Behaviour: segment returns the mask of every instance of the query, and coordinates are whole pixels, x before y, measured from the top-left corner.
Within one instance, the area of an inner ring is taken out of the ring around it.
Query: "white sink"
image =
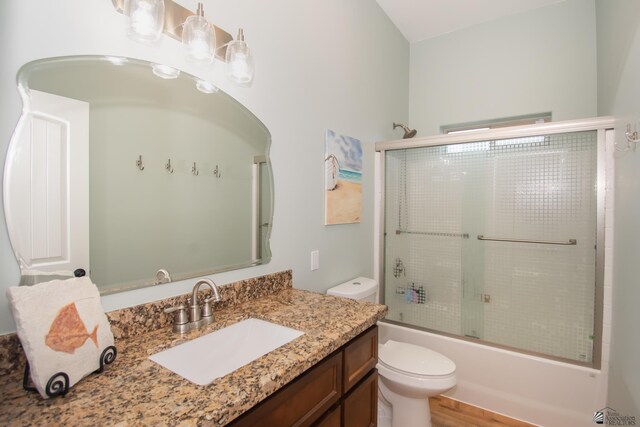
[[[241,367],[304,334],[300,331],[258,319],[250,318],[227,327],[155,354],[149,357],[153,361],[198,385],[206,385],[219,378]]]

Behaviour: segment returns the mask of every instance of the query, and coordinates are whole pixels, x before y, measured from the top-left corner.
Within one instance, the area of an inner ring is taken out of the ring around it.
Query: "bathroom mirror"
[[[44,59],[28,63],[18,72],[18,87],[24,102],[23,112],[10,143],[5,165],[4,206],[10,239],[22,273],[21,284],[31,284],[86,272],[105,294],[262,264],[270,260],[269,240],[272,211],[272,176],[269,159],[270,134],[262,122],[233,98],[216,88],[213,84],[164,65],[120,57],[82,56]]]

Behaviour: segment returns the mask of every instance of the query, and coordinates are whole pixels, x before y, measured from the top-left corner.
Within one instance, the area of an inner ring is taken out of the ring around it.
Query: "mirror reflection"
[[[12,245],[21,268],[23,285],[86,272],[105,294],[265,263],[270,259],[269,238],[272,215],[272,176],[268,155],[270,135],[265,126],[242,105],[210,83],[165,66],[131,59],[87,56],[44,59],[27,64],[19,70],[18,81],[25,108],[9,148],[5,169],[5,211]]]

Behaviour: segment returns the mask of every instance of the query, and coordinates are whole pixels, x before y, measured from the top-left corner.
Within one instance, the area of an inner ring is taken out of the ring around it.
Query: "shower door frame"
[[[375,143],[376,159],[376,193],[379,197],[376,207],[376,233],[374,247],[376,251],[375,268],[380,289],[380,303],[385,304],[385,209],[386,205],[385,194],[385,155],[386,151],[469,143],[504,139],[551,135],[587,131],[597,131],[596,190],[596,250],[593,346],[592,362],[584,362],[521,349],[474,338],[384,319],[385,322],[498,348],[600,370],[602,363],[602,352],[605,249],[605,212],[606,170],[606,148],[609,132],[613,133],[616,120],[612,117],[600,117],[595,118],[509,127],[459,134],[438,135],[419,138],[379,142]]]

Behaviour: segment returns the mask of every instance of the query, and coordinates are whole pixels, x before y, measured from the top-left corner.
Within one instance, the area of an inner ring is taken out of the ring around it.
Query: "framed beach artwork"
[[[331,130],[327,129],[325,137],[325,225],[359,223],[361,218],[362,202],[362,146],[359,140],[351,137],[338,134]]]

